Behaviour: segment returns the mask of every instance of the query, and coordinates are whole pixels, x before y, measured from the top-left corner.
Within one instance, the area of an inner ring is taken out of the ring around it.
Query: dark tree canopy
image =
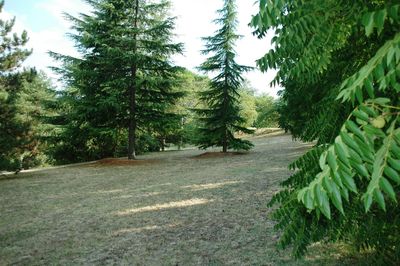
[[[54,115],[52,109],[54,106],[55,94],[47,78],[33,69],[20,69],[21,65],[32,51],[24,48],[28,41],[26,30],[20,36],[16,33],[12,32],[15,21],[15,18],[10,21],[0,20],[0,170],[13,170],[35,166],[39,165],[47,160],[45,155],[46,143],[46,138],[51,132],[52,128],[46,119]],[[0,1],[0,13],[4,5],[4,1]]]
[[[93,14],[78,17],[66,16],[74,24],[73,28],[78,33],[71,35],[82,55],[82,59],[53,54],[54,57],[64,62],[64,66],[57,70],[62,73],[70,88],[69,98],[72,105],[66,132],[67,138],[77,126],[85,132],[79,139],[82,143],[81,150],[73,151],[80,154],[87,159],[95,159],[89,154],[84,155],[92,146],[96,151],[96,157],[112,156],[116,154],[118,148],[123,142],[127,147],[128,158],[134,159],[138,148],[138,136],[152,128],[159,128],[159,125],[168,120],[175,119],[173,114],[167,112],[170,108],[183,93],[174,90],[178,68],[173,66],[171,60],[171,55],[182,52],[182,44],[173,42],[174,18],[168,16],[170,1],[155,2],[147,0],[133,0],[129,1],[115,0],[89,1],[93,8]]]

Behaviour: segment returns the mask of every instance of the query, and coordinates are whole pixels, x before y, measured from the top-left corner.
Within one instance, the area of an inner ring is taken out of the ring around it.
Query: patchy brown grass
[[[204,152],[196,150],[157,153],[141,156],[139,161],[127,162],[123,159],[107,159],[94,164],[24,173],[13,179],[0,180],[0,265],[208,265],[341,265],[344,261],[337,249],[318,246],[312,248],[310,256],[298,263],[290,258],[290,251],[278,251],[275,245],[279,235],[273,227],[274,223],[269,216],[271,211],[265,204],[279,189],[279,184],[290,174],[286,165],[302,153],[307,145],[291,141],[291,136],[281,135],[273,138],[265,137],[255,139],[255,148],[245,156],[218,156],[205,160],[193,160]]]

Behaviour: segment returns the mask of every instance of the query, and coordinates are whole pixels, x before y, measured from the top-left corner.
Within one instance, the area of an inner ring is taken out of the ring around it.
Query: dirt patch
[[[219,152],[205,152],[205,153],[198,155],[192,157],[192,158],[197,159],[217,158],[224,157],[228,157],[240,155],[246,155],[249,153],[241,152],[225,152],[227,153]]]
[[[93,167],[101,167],[120,166],[132,166],[137,165],[152,164],[156,164],[160,162],[160,160],[156,160],[152,159],[145,160],[141,159],[131,160],[124,158],[105,158],[89,164],[86,166]]]

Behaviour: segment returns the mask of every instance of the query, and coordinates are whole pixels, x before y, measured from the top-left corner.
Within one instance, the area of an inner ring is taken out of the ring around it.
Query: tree
[[[32,69],[19,69],[24,60],[33,52],[24,48],[28,41],[26,30],[19,37],[16,33],[12,34],[12,29],[15,22],[15,17],[10,21],[0,20],[0,170],[15,170],[39,165],[46,161],[46,130],[49,134],[52,126],[45,120],[53,115],[52,106],[55,100],[55,94],[47,78],[42,74],[38,74],[36,70]],[[0,1],[0,13],[4,5],[4,1]]]
[[[398,264],[400,260],[400,244],[398,220],[400,216],[398,204],[400,192],[400,117],[399,112],[400,48],[400,5],[392,1],[260,1],[260,12],[251,20],[259,37],[263,37],[268,29],[274,29],[276,34],[273,40],[275,47],[257,62],[263,70],[270,68],[279,68],[275,81],[284,87],[282,109],[284,118],[281,122],[297,137],[305,141],[318,140],[317,145],[290,166],[298,171],[282,184],[286,187],[271,200],[270,205],[278,203],[280,207],[273,215],[278,221],[277,228],[284,230],[279,243],[283,248],[293,243],[295,256],[302,256],[310,243],[322,240],[335,241],[342,240],[354,245],[360,250],[374,251],[377,264]]]
[[[17,69],[22,63],[33,51],[22,48],[27,44],[28,40],[27,32],[25,31],[19,36],[15,33],[12,34],[12,30],[14,26],[15,22],[15,16],[12,20],[8,21],[0,20],[0,72],[2,76],[12,71]],[[0,14],[4,6],[4,1],[0,1]]]
[[[210,82],[210,88],[200,94],[201,100],[205,102],[207,108],[197,110],[202,126],[199,130],[200,136],[198,140],[199,147],[204,149],[213,146],[221,146],[224,153],[229,149],[239,149],[248,150],[253,146],[249,141],[235,138],[234,133],[240,131],[246,133],[250,133],[253,131],[241,126],[244,122],[244,118],[240,116],[239,97],[240,97],[239,90],[243,81],[242,73],[251,69],[250,67],[237,64],[235,60],[236,54],[234,49],[235,45],[235,41],[239,39],[240,35],[236,34],[237,22],[237,16],[235,2],[234,0],[225,0],[223,8],[217,11],[221,17],[213,21],[222,26],[215,34],[214,36],[203,38],[206,43],[205,48],[202,52],[207,55],[212,54],[199,68],[206,73],[218,73]]]
[[[279,116],[278,112],[277,112],[279,104],[280,103],[273,98],[273,97],[266,94],[261,94],[263,95],[256,96],[255,101],[256,110],[257,114],[257,118],[255,122],[254,121],[254,126],[258,128],[273,127],[277,127]]]
[[[242,84],[240,89],[239,90],[239,95],[240,99],[239,108],[240,108],[239,115],[240,117],[244,118],[244,122],[240,125],[247,128],[248,128],[253,126],[255,121],[256,121],[258,114],[256,110],[256,99],[254,87],[253,89],[250,84],[249,81],[245,80]]]
[[[117,146],[112,143],[119,143],[118,132],[128,129],[127,151],[129,159],[135,159],[138,131],[146,132],[153,125],[158,125],[173,114],[166,114],[168,110],[183,93],[172,90],[176,79],[176,73],[178,69],[171,64],[170,58],[173,54],[181,52],[183,46],[172,42],[172,31],[174,27],[174,18],[168,17],[170,1],[161,1],[157,3],[147,0],[100,0],[87,2],[93,6],[93,15],[82,15],[78,18],[68,16],[69,20],[73,22],[77,34],[71,35],[82,54],[82,59],[73,58],[52,53],[52,55],[64,63],[62,68],[58,69],[75,93],[76,101],[73,105],[73,115],[70,122],[87,129],[88,138],[82,140],[88,147],[90,138],[95,138],[94,144],[102,144],[97,148],[100,152],[95,156],[113,155]],[[86,156],[87,160],[94,156]]]

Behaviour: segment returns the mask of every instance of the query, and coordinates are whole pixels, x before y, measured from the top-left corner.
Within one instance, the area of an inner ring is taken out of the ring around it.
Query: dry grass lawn
[[[297,263],[290,258],[290,251],[277,251],[275,245],[278,236],[269,217],[270,210],[265,204],[279,188],[279,183],[290,175],[286,165],[305,151],[308,145],[292,141],[290,135],[281,135],[269,137],[261,136],[252,139],[257,146],[247,154],[229,154],[225,156],[210,154],[198,156],[205,152],[197,150],[173,151],[142,156],[141,161],[133,163],[124,161],[106,160],[93,164],[24,173],[0,180],[0,265],[79,265],[83,264],[106,265],[112,264],[145,265],[304,265],[339,264],[344,261],[334,251],[318,247],[312,249],[312,255]]]

